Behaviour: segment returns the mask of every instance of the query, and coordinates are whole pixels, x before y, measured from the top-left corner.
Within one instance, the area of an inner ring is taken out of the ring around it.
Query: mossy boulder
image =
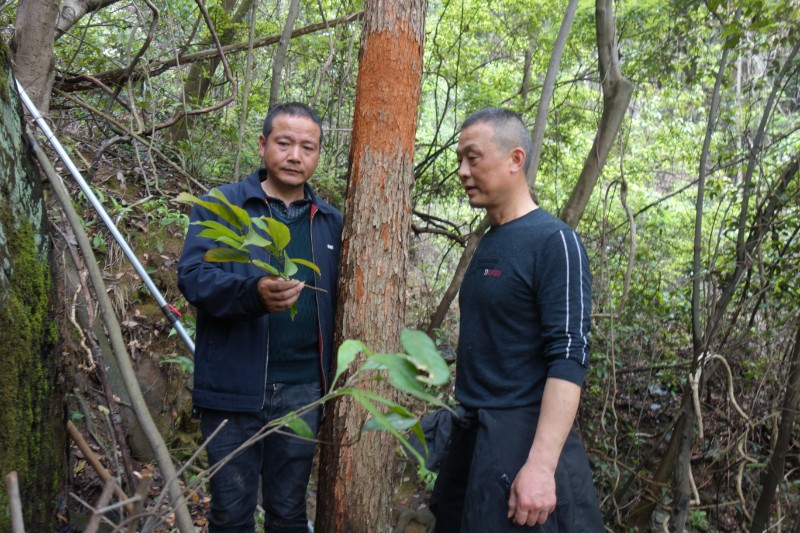
[[[0,40],[0,347],[0,473],[4,476],[11,471],[16,471],[19,479],[26,531],[50,531],[55,529],[57,498],[63,489],[66,461],[64,429],[63,398],[58,382],[57,333],[49,240],[40,183],[33,169],[27,144],[24,140],[20,108],[7,59],[6,46]],[[11,531],[10,516],[5,483],[0,484],[0,531]]]

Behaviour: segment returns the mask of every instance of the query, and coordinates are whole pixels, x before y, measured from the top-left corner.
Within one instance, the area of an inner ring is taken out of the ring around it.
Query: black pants
[[[459,420],[455,420],[450,450],[441,467],[431,501],[431,508],[437,518],[436,533],[455,533],[488,532],[497,533],[531,531],[541,533],[569,532],[584,533],[602,533],[604,529],[587,457],[580,438],[574,428],[570,431],[560,457],[555,476],[557,505],[545,524],[531,527],[514,525],[507,517],[510,487],[528,456],[535,432],[539,413],[538,406],[506,410],[481,410],[469,412]]]

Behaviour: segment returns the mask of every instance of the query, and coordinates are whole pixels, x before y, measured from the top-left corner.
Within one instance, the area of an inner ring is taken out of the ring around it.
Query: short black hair
[[[271,134],[273,120],[280,115],[285,115],[310,118],[319,126],[320,132],[320,136],[319,143],[321,148],[323,137],[323,129],[321,120],[315,111],[309,105],[299,102],[286,102],[288,103],[279,104],[270,109],[264,121],[262,132],[265,139],[268,139],[270,132]]]
[[[480,123],[485,123],[491,125],[493,129],[493,141],[497,147],[507,151],[520,146],[526,154],[524,169],[527,175],[531,162],[531,154],[533,150],[533,145],[530,134],[523,120],[519,114],[509,109],[497,107],[487,107],[474,112],[464,121],[461,127],[462,131],[468,127]]]

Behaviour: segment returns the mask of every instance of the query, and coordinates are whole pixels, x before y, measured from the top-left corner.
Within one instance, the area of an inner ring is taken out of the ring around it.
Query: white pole
[[[23,103],[34,119],[37,125],[75,179],[79,186],[101,218],[119,246],[151,293],[154,297],[162,311],[190,351],[194,354],[195,346],[194,342],[185,330],[176,312],[166,301],[114,223],[73,162],[25,91],[19,81],[15,79],[18,91]]]

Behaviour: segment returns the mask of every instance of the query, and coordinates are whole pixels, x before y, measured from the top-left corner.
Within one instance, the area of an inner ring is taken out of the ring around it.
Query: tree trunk
[[[219,56],[215,56],[204,62],[196,62],[191,65],[184,84],[184,101],[190,108],[203,102],[210,88],[213,77],[220,62]],[[240,22],[251,9],[253,0],[245,0],[231,16],[231,24],[227,25],[218,36],[222,45],[230,45],[236,35],[233,24]],[[167,130],[166,136],[173,142],[186,139],[194,117],[188,116],[179,120]],[[237,0],[223,0],[220,5],[225,13],[231,13],[236,6]]]
[[[16,76],[33,102],[42,114],[46,114],[49,107],[50,95],[55,75],[54,66],[54,44],[56,20],[59,8],[59,0],[21,0],[18,6],[15,22],[15,33],[11,44]]]
[[[575,229],[582,217],[621,125],[633,92],[633,88],[629,81],[622,75],[619,64],[619,55],[617,46],[614,14],[612,0],[596,0],[596,34],[601,77],[603,90],[603,110],[597,133],[591,149],[585,160],[584,165],[578,180],[567,203],[562,210],[560,218]]]
[[[527,173],[528,184],[532,195],[536,200],[535,187],[535,182],[539,164],[544,136],[545,128],[550,104],[554,91],[555,83],[559,70],[560,61],[578,4],[578,0],[569,0],[553,49],[543,85],[536,117],[533,129],[531,133],[532,141],[532,149],[528,157],[529,165]]]
[[[118,2],[120,0],[61,0],[60,7],[56,23],[56,28],[55,39],[57,40],[67,32],[84,16],[89,13],[97,11]]]
[[[272,66],[269,99],[269,109],[278,103],[280,91],[280,83],[293,28],[299,12],[299,0],[291,0],[287,14],[286,20],[280,42],[275,52]]]
[[[57,327],[54,321],[56,300],[51,269],[52,261],[41,186],[32,166],[29,151],[24,139],[19,101],[7,57],[7,46],[0,40],[0,191],[0,360],[0,467],[3,475],[16,470],[19,479],[25,525],[28,531],[50,531],[55,530],[58,492],[63,485],[66,468],[63,399],[63,388],[58,383]],[[0,531],[11,531],[10,515],[4,510],[0,514]],[[0,502],[8,502],[4,484],[0,489]]]
[[[399,348],[399,334],[404,325],[406,282],[412,204],[413,164],[417,109],[420,95],[426,0],[368,0],[365,6],[350,160],[350,175],[345,200],[345,217],[339,298],[337,344],[347,338],[357,338],[375,350],[391,353]],[[388,531],[396,444],[388,433],[377,432],[361,435],[360,429],[365,417],[349,400],[343,399],[330,406],[323,431],[321,459],[317,519],[319,533]],[[388,390],[376,391],[387,396]]]
[[[797,331],[789,373],[789,380],[786,387],[778,435],[771,459],[762,477],[762,491],[755,508],[751,529],[751,533],[760,533],[766,529],[769,524],[770,511],[778,484],[782,481],[784,474],[784,467],[788,450],[792,440],[792,432],[798,409],[800,405],[800,325]]]

